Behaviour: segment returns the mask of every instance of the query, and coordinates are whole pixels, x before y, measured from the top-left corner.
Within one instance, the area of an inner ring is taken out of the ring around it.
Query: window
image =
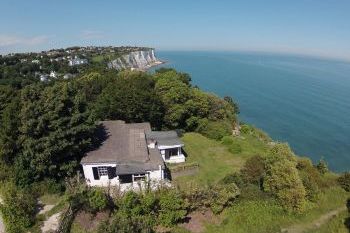
[[[135,174],[134,176],[133,174],[134,180],[134,182],[141,181],[145,181],[146,179],[146,174]]]
[[[107,176],[108,174],[108,167],[104,167],[106,166],[102,167],[98,167],[98,174],[100,177],[103,176]]]
[[[132,175],[119,175],[119,180],[120,184],[128,183],[132,183]]]
[[[177,148],[172,148],[170,149],[166,149],[165,152],[165,158],[168,159],[172,156],[178,156],[179,149]]]

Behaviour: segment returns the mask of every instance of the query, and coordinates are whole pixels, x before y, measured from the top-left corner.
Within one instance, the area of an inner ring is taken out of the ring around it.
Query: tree
[[[60,83],[45,87],[40,84],[28,86],[22,90],[21,98],[22,106],[20,117],[21,123],[20,134],[21,132],[22,149],[20,154],[16,161],[16,165],[17,183],[21,180],[30,178],[38,181],[44,177],[61,178],[72,173],[79,164],[79,160],[84,153],[91,145],[91,141],[95,128],[94,120],[91,116],[91,114],[87,107],[84,94],[80,92],[73,83]]]
[[[229,96],[225,96],[224,99],[224,100],[230,104],[233,108],[235,113],[238,114],[240,113],[239,106],[233,99],[233,98]]]
[[[3,111],[2,115],[0,115],[0,159],[4,161],[5,163],[10,164],[14,161],[15,157],[19,150],[20,145],[18,141],[19,133],[20,122],[19,118],[20,102],[18,97],[14,97],[11,102],[7,105]]]
[[[264,190],[274,195],[280,202],[283,207],[287,210],[299,212],[303,211],[305,206],[305,202],[306,192],[301,179],[299,176],[298,170],[296,168],[296,164],[295,157],[288,145],[284,144],[277,144],[271,149],[269,154],[266,159],[266,173],[263,186]]]
[[[138,72],[123,72],[119,74],[118,78],[102,91],[102,94],[98,97],[95,109],[96,117],[105,120],[107,119],[112,120],[124,120],[127,122],[140,122],[149,121],[152,126],[159,128],[161,127],[163,116],[163,111],[162,104],[159,99],[159,98],[154,90],[154,82],[147,74]]]

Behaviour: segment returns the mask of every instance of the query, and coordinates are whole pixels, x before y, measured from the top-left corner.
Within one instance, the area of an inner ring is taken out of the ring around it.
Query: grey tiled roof
[[[157,145],[162,146],[181,145],[183,145],[183,143],[178,136],[177,132],[175,131],[148,131],[147,130],[146,135],[147,140],[156,140],[157,144]]]
[[[105,139],[98,148],[87,153],[85,157],[81,160],[81,164],[102,163],[115,163],[119,165],[124,169],[128,168],[129,170],[134,168],[135,172],[141,167],[145,170],[159,169],[159,165],[164,166],[164,163],[158,149],[148,149],[145,133],[151,131],[150,123],[137,123],[127,124],[122,121],[101,121],[100,125],[104,134]]]

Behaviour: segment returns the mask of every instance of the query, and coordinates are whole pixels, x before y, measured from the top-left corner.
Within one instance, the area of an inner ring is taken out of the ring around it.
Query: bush
[[[245,184],[241,174],[237,172],[234,173],[230,174],[229,174],[224,177],[219,183],[222,184],[230,184],[234,183],[235,184],[240,188],[244,186]]]
[[[278,144],[271,148],[269,156],[265,159],[266,169],[266,173],[263,186],[265,191],[270,193],[275,196],[282,206],[287,210],[297,212],[301,212],[304,210],[306,202],[306,192],[301,179],[298,171],[296,168],[296,157],[290,149],[288,145],[284,144]]]
[[[316,166],[318,170],[321,174],[324,174],[328,172],[329,171],[328,166],[325,160],[321,159],[317,165]]]
[[[234,184],[230,184],[232,185],[217,185],[213,186],[208,189],[209,193],[208,202],[209,200],[211,210],[212,210],[214,214],[218,214],[222,212],[224,208],[230,205],[240,193],[238,187]]]
[[[350,172],[346,172],[342,174],[337,180],[339,184],[345,191],[350,192]]]
[[[233,143],[233,139],[232,136],[224,136],[221,141],[223,145],[231,145]]]
[[[45,179],[44,181],[33,183],[32,187],[35,192],[39,195],[50,194],[61,194],[65,189],[64,184],[53,179]]]
[[[201,120],[197,129],[198,132],[211,139],[219,140],[223,138],[225,136],[231,135],[232,133],[232,126],[229,122],[225,121],[209,121],[206,119],[202,120]]]
[[[108,204],[108,200],[107,197],[103,191],[104,190],[98,189],[91,189],[93,190],[89,190],[87,194],[87,201],[89,209],[93,212],[101,211],[102,210],[106,208]]]
[[[6,232],[13,233],[24,232],[26,228],[30,227],[34,222],[36,210],[36,199],[34,194],[29,190],[22,190],[17,187],[11,183],[5,185],[3,193],[3,199],[4,203],[0,205],[0,210],[2,214],[6,228]]]
[[[166,190],[161,190],[159,194],[159,211],[158,220],[161,225],[166,226],[172,226],[179,222],[179,221],[184,219],[187,213],[186,206],[184,200],[181,198],[180,193],[173,189],[164,189]]]
[[[234,143],[229,146],[229,151],[233,154],[238,154],[242,152],[242,148],[240,144],[238,143]]]
[[[257,155],[250,158],[246,161],[241,171],[242,176],[243,180],[247,183],[258,185],[260,186],[262,184],[262,180],[265,172],[265,164],[264,159],[260,156]]]
[[[313,165],[310,159],[306,158],[302,158],[297,161],[297,169],[299,170],[299,174],[302,180],[306,193],[306,197],[309,201],[316,202],[318,199],[320,193],[320,189],[322,185],[322,181],[321,176],[319,172]]]
[[[110,221],[108,220],[105,221],[100,224],[97,231],[99,233],[127,233],[131,232],[136,233],[150,233],[154,232],[152,222],[149,216],[129,216],[119,213],[117,213],[112,216]]]
[[[237,197],[240,193],[239,189],[235,183],[227,183],[225,184],[222,183],[211,186],[198,188],[198,186],[184,194],[184,195],[189,205],[191,211],[202,208],[206,208],[208,207],[216,214],[222,212],[224,208],[230,205]]]

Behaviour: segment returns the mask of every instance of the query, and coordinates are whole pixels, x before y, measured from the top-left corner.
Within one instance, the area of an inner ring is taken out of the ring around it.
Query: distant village
[[[64,49],[56,49],[34,53],[33,52],[25,53],[12,53],[5,55],[0,55],[0,79],[3,81],[9,78],[17,77],[20,78],[24,78],[24,77],[38,80],[45,82],[55,79],[61,78],[64,79],[69,79],[74,77],[86,69],[88,64],[94,64],[106,66],[109,61],[128,53],[142,50],[150,48],[124,46],[120,47],[108,46],[109,47],[91,46],[85,47],[71,47]]]

